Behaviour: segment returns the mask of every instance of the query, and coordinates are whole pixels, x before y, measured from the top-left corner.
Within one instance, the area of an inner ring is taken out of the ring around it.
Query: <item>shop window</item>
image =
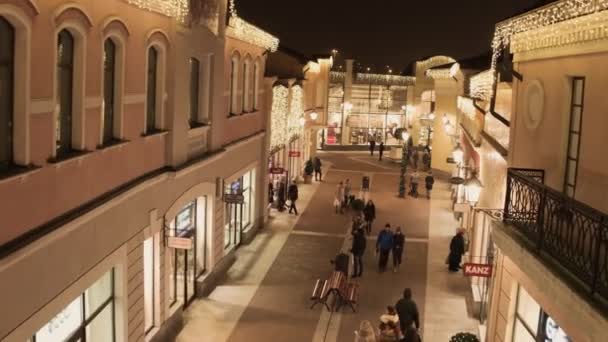
[[[189,121],[190,127],[195,127],[199,121],[199,105],[200,71],[200,62],[195,58],[190,58],[190,106]]]
[[[157,97],[158,79],[158,50],[154,47],[150,47],[148,50],[148,59],[147,80],[146,115],[146,133],[153,133],[156,129],[157,105],[158,101]]]
[[[154,236],[144,240],[143,246],[144,279],[144,329],[147,334],[154,326],[154,278],[155,273],[154,270],[155,260],[154,256],[155,250],[155,245]]]
[[[8,169],[13,163],[13,123],[14,111],[13,107],[14,93],[14,65],[15,43],[15,30],[6,20],[0,17],[0,95],[0,126],[0,171]]]
[[[572,89],[568,136],[568,143],[567,154],[566,171],[564,181],[564,193],[570,197],[574,197],[576,189],[578,172],[578,166],[582,128],[582,118],[584,105],[585,77],[573,77],[571,83],[572,81]]]
[[[256,61],[253,66],[253,78],[252,82],[253,92],[253,101],[252,99],[253,106],[253,110],[255,111],[259,109],[259,63],[260,62]]]
[[[116,45],[111,38],[107,38],[104,44],[104,78],[103,95],[104,99],[103,128],[103,136],[102,141],[103,145],[110,143],[114,138],[114,124],[116,89],[116,54],[117,50]]]
[[[250,111],[249,94],[250,86],[249,88],[250,77],[249,73],[250,67],[250,61],[246,60],[243,64],[242,90],[242,98],[243,112],[247,112]]]
[[[57,61],[57,96],[59,109],[57,115],[55,138],[56,138],[56,155],[61,156],[69,153],[72,149],[73,95],[74,56],[75,43],[74,38],[70,32],[64,29],[58,34]]]
[[[110,270],[95,283],[40,329],[36,332],[31,341],[38,342],[71,341],[98,342],[115,341],[115,331],[114,312],[115,308],[114,297],[114,270]]]
[[[236,54],[231,58],[230,81],[229,87],[230,93],[230,106],[229,115],[234,115],[238,114],[238,72],[239,58]]]

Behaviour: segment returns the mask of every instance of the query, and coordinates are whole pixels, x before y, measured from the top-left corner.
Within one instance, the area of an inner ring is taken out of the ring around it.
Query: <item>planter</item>
[[[306,175],[305,173],[304,178],[304,184],[312,184],[312,175]]]

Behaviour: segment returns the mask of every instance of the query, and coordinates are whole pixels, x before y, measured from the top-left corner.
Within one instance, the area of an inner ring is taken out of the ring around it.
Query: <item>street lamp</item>
[[[318,113],[313,111],[313,113],[312,111],[309,115],[311,120],[316,121],[318,117]]]
[[[467,200],[471,205],[471,206],[475,206],[479,200],[481,191],[483,187],[483,185],[477,177],[476,173],[473,172],[471,177],[464,182],[463,185],[465,189],[465,192]]]
[[[405,187],[406,181],[405,179],[406,175],[406,171],[407,165],[409,161],[409,154],[407,150],[408,148],[408,142],[410,138],[410,134],[405,127],[401,132],[401,138],[403,139],[404,145],[403,143],[402,154],[401,166],[400,175],[400,180],[398,192],[400,198],[405,198],[405,194],[406,190]]]
[[[460,146],[460,144],[458,143],[452,152],[452,157],[456,163],[457,164],[462,164],[463,162],[464,152]]]

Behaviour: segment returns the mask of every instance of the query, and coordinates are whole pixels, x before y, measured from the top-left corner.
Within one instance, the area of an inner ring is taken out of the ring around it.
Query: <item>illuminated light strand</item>
[[[475,117],[477,110],[473,99],[461,96],[458,96],[457,102],[457,106],[460,111],[465,114],[471,119]]]
[[[437,79],[448,79],[452,78],[451,72],[450,68],[444,68],[440,69],[430,69],[425,72],[425,75],[430,78]]]
[[[271,151],[275,151],[285,145],[288,139],[288,117],[289,105],[288,98],[289,92],[287,88],[281,85],[278,85],[273,88],[273,96],[271,112],[271,130],[270,147]]]
[[[234,0],[231,0],[229,6],[230,16],[227,29],[227,35],[233,38],[238,39],[263,48],[272,52],[274,52],[278,49],[279,43],[279,39],[267,32],[249,23],[242,18],[238,17]]]
[[[331,71],[329,76],[331,84],[332,83],[344,83],[345,79],[345,72],[341,72]]]
[[[288,118],[287,122],[288,126],[288,137],[287,137],[289,141],[301,135],[302,131],[302,127],[300,124],[299,119],[303,116],[304,112],[303,95],[303,91],[302,87],[298,85],[294,85],[291,89],[291,94],[290,109]]]
[[[446,64],[448,64],[456,62],[457,61],[452,58],[447,56],[434,56],[425,60],[416,62],[416,67],[424,70],[425,69],[429,69],[438,66]]]
[[[492,96],[494,77],[491,68],[475,75],[470,78],[469,87],[469,95],[473,98],[482,99],[480,100],[488,101]]]
[[[126,0],[126,2],[139,8],[164,15],[170,17],[175,18],[182,23],[185,22],[187,16],[189,12],[189,0]]]
[[[398,86],[408,86],[415,85],[416,77],[407,76],[383,74],[357,73],[356,72],[355,79],[355,83],[360,83],[376,85],[385,85],[389,86],[393,85]]]

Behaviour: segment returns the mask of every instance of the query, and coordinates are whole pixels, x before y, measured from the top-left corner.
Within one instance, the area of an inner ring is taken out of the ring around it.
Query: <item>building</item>
[[[232,3],[229,10],[227,1],[131,0],[84,1],[49,1],[25,0],[0,3],[0,127],[0,279],[0,339],[4,341],[59,341],[67,338],[110,341],[167,340],[174,326],[180,323],[182,310],[198,295],[204,295],[234,260],[234,249],[248,240],[265,221],[265,165],[259,161],[267,156],[267,117],[263,83],[266,50],[275,51],[279,40],[237,16]]]
[[[474,239],[472,254],[487,254],[486,262],[494,266],[493,276],[487,280],[488,315],[486,341],[605,341],[608,328],[607,312],[608,286],[607,242],[605,237],[608,230],[607,165],[602,151],[606,124],[604,86],[608,81],[606,73],[606,26],[608,22],[607,6],[601,1],[574,1],[560,0],[497,23],[493,44],[492,70],[474,76],[471,81],[472,93],[490,103],[481,132],[482,146],[474,147],[480,154],[480,173],[485,187],[472,212],[480,212],[487,208],[496,214],[493,220],[484,221],[483,214],[471,219]]]

